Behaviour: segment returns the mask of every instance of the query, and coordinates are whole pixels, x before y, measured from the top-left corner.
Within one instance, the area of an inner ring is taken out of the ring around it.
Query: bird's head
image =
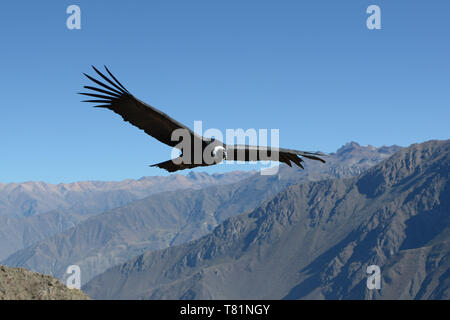
[[[227,159],[227,154],[226,149],[222,146],[215,146],[212,152],[212,157],[215,159],[216,163],[222,162],[222,161]]]

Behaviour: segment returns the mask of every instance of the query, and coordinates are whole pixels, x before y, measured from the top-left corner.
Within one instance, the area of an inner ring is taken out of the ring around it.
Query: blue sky
[[[18,1],[2,2],[0,13],[0,84],[2,96],[0,119],[0,182],[15,182],[35,180],[57,183],[81,180],[116,180],[166,174],[161,170],[147,165],[170,159],[171,149],[132,126],[110,111],[91,108],[77,94],[88,81],[81,72],[92,73],[90,65],[107,65],[133,94],[191,127],[194,120],[203,120],[203,128],[217,128],[224,131],[228,128],[276,128],[280,130],[280,145],[288,148],[332,152],[348,141],[378,146],[395,144],[403,146],[432,139],[449,139],[450,85],[449,1],[361,1],[229,1],[98,1]],[[382,30],[368,30],[366,8],[372,4],[380,5]],[[68,30],[66,9],[71,3],[81,7],[81,30]],[[209,173],[255,168],[255,166],[223,165],[207,169]]]

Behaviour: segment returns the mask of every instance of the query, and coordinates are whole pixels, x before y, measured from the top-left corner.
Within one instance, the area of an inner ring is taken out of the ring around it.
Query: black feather
[[[124,92],[120,92],[99,81],[88,75],[84,73],[83,74],[92,81],[103,87],[120,95],[124,94],[122,93]]]
[[[110,102],[111,101],[101,100],[85,100],[81,101],[84,102],[99,103],[104,103],[109,104]]]
[[[109,70],[105,65],[104,67],[108,73],[116,82],[120,87],[128,93],[129,93],[128,91],[117,79]]]
[[[84,86],[84,88],[100,92],[101,93],[102,93],[106,94],[119,98],[123,96],[121,94],[117,94],[109,91],[94,87],[90,86]]]
[[[78,93],[78,94],[94,97],[98,98],[107,99],[111,101],[115,99],[109,96],[102,95],[91,93]]]
[[[117,89],[123,93],[127,93],[125,91],[116,84],[113,82],[108,78],[104,75],[97,69],[93,66],[91,67],[106,81]]]

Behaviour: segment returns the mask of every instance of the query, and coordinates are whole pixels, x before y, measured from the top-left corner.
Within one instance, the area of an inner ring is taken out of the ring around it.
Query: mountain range
[[[82,289],[93,299],[446,299],[450,298],[449,222],[450,204],[450,140],[444,141],[431,141],[400,150],[391,157],[354,177],[313,181],[299,181],[286,187],[268,200],[248,212],[226,218],[208,234],[196,240],[159,250],[150,250],[93,278]],[[380,267],[381,289],[369,289],[367,285],[367,267],[374,265]]]
[[[305,170],[281,166],[278,174],[271,176],[253,174],[236,182],[204,187],[198,190],[189,189],[159,193],[88,218],[66,230],[13,253],[1,263],[10,266],[19,266],[64,279],[66,267],[75,264],[80,266],[82,273],[82,284],[113,266],[123,263],[146,251],[161,249],[195,240],[209,233],[217,226],[230,217],[249,212],[253,210],[282,191],[287,187],[309,181],[320,181],[328,179],[352,177],[357,175],[390,156],[401,148],[396,146],[377,148],[370,146],[364,147],[352,142],[342,147],[335,153],[328,155],[326,165],[307,162]]]
[[[81,215],[105,212],[110,209],[122,206],[135,200],[141,199],[155,193],[185,189],[197,189],[216,184],[224,184],[238,181],[253,174],[254,172],[236,171],[231,173],[210,175],[206,173],[191,172],[186,175],[178,174],[162,176],[143,177],[137,180],[131,179],[120,181],[85,181],[70,183],[51,184],[44,182],[36,182],[10,183],[6,184],[0,183],[0,216],[19,217],[27,217],[53,211],[57,211],[65,213],[76,213]]]
[[[237,171],[224,174],[210,174],[192,172],[186,175],[179,175],[144,177],[138,180],[129,179],[117,182],[90,181],[56,185],[42,182],[33,182],[0,184],[0,260],[4,259],[16,251],[27,247],[49,237],[75,226],[82,221],[97,214],[116,208],[157,193],[170,191],[187,189],[194,190],[213,185],[222,185],[239,181],[254,174],[254,172]]]

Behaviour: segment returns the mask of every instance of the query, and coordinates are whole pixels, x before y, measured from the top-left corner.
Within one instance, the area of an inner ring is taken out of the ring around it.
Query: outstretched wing
[[[291,162],[292,162],[304,170],[302,163],[304,160],[301,157],[324,162],[326,161],[320,157],[325,156],[325,154],[318,152],[310,152],[297,150],[278,148],[259,146],[235,145],[229,146],[228,144],[226,147],[227,156],[227,160],[246,161],[254,161],[269,160],[282,162],[292,167]]]
[[[86,74],[83,75],[101,87],[83,86],[93,92],[83,93],[79,93],[96,99],[86,100],[82,102],[98,103],[95,107],[106,108],[111,110],[120,115],[126,121],[137,127],[158,140],[172,147],[176,147],[179,141],[172,141],[172,134],[175,130],[180,129],[186,130],[186,134],[190,134],[192,144],[195,139],[202,139],[202,137],[196,134],[190,129],[159,110],[134,97],[116,78],[105,65],[105,69],[111,78],[109,78],[92,66],[96,72],[106,83],[98,80]]]

